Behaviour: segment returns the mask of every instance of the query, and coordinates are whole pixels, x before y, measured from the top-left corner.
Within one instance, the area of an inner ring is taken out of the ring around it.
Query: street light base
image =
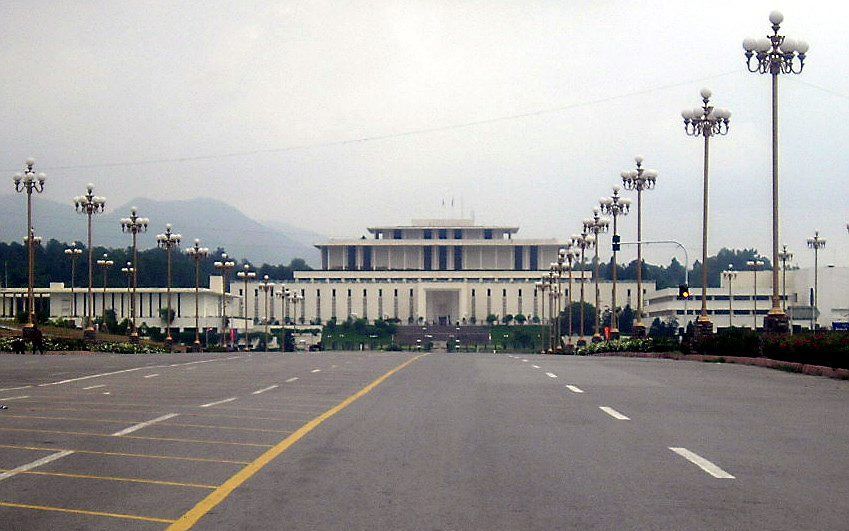
[[[646,338],[646,329],[645,325],[641,322],[636,322],[633,327],[633,337],[640,338]]]
[[[621,336],[620,332],[618,328],[615,328],[610,330],[610,339],[613,340],[619,340]]]
[[[780,309],[773,309],[764,317],[763,326],[765,332],[773,334],[788,334],[790,331],[790,324],[787,315]]]
[[[202,352],[202,346],[200,341],[196,340],[195,342],[194,340],[192,347],[192,351],[198,353],[198,352]]]
[[[576,344],[578,348],[586,346],[587,343],[585,339],[582,338],[578,340]]]
[[[36,334],[37,325],[30,323],[26,323],[22,328],[22,339],[26,340],[30,340],[34,338]]]
[[[601,335],[597,333],[598,334],[593,335],[591,340],[593,344],[594,343],[599,343],[603,341],[603,339]]]
[[[85,328],[83,332],[83,339],[86,341],[92,341],[96,339],[97,332],[96,331],[93,327],[89,326],[90,327]]]
[[[713,323],[706,317],[701,316],[696,320],[694,332],[695,339],[709,338],[713,336]]]
[[[137,344],[140,342],[140,338],[138,332],[134,331],[128,336],[129,343],[133,344]]]

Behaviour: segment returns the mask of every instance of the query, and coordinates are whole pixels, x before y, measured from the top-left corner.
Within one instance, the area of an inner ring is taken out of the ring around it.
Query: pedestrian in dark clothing
[[[44,355],[44,348],[43,335],[40,329],[36,328],[34,331],[32,339],[32,354],[34,355],[37,349],[41,355]]]

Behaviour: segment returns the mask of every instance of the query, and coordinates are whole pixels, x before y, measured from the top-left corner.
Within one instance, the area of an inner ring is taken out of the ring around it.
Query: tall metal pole
[[[771,75],[772,115],[772,280],[772,301],[771,308],[764,320],[764,330],[776,333],[787,333],[789,329],[788,317],[781,307],[778,277],[780,273],[779,264],[779,168],[778,74],[788,74],[800,74],[804,67],[804,61],[809,47],[807,43],[788,38],[778,33],[784,17],[779,11],[772,11],[769,16],[772,32],[764,38],[753,39],[748,38],[742,41],[749,72]]]
[[[16,173],[13,178],[16,192],[25,192],[27,196],[27,226],[28,286],[27,291],[28,311],[28,324],[24,327],[22,334],[25,339],[33,336],[37,327],[35,307],[34,288],[35,277],[34,232],[32,224],[32,192],[43,193],[46,177],[44,173],[36,173],[34,169],[35,160],[29,157],[26,161],[23,173]]]
[[[815,259],[814,274],[814,295],[811,313],[811,329],[814,330],[818,325],[818,316],[816,315],[818,311],[818,251],[825,246],[826,240],[819,236],[819,231],[815,231],[815,235],[807,240],[808,247],[814,250]]]

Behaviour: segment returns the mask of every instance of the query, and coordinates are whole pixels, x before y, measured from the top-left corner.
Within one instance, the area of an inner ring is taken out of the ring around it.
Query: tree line
[[[71,286],[71,258],[64,253],[69,244],[53,239],[35,248],[36,286],[48,286],[50,282],[64,282],[66,286]],[[0,262],[3,287],[26,287],[28,278],[27,251],[25,244],[16,242],[0,244]],[[132,248],[110,248],[95,246],[93,250],[94,272],[94,286],[103,287],[103,269],[95,263],[106,254],[115,264],[107,270],[107,287],[127,287],[127,277],[120,271],[132,258]],[[139,250],[138,287],[158,287],[166,284],[167,264],[166,250],[156,248]],[[184,251],[172,252],[172,286],[177,287],[195,287],[195,262]],[[302,258],[293,258],[288,265],[263,264],[255,269],[259,279],[266,275],[275,280],[292,280],[294,271],[307,271],[311,269]],[[209,256],[200,262],[200,287],[209,286],[209,277],[221,274],[213,267],[214,261],[221,261],[224,248],[210,250]],[[79,287],[88,284],[88,254],[85,245],[77,242],[76,247],[84,251],[76,261],[74,284]],[[234,273],[246,262],[229,258],[237,263]]]

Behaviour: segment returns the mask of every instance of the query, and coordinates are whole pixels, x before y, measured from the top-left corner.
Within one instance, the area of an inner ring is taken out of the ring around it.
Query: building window
[[[489,240],[493,239],[493,234],[492,229],[484,229],[484,239],[489,239]]]
[[[523,246],[514,246],[514,270],[519,271],[523,269]]]
[[[430,229],[427,229],[423,230],[423,239],[428,239],[426,240],[432,239],[432,232]]]
[[[537,246],[530,246],[529,249],[529,269],[534,271],[539,269],[538,264],[538,257],[539,251]]]
[[[365,246],[362,248],[363,254],[363,265],[362,269],[368,271],[372,271],[372,248],[369,246]]]
[[[439,229],[438,232],[438,238],[441,239],[447,239],[447,230],[445,229]]]
[[[463,246],[454,246],[454,270],[458,271],[463,270]]]
[[[357,270],[356,263],[356,247],[350,246],[347,249],[347,270]]]
[[[402,239],[402,231],[399,229],[395,229],[393,232],[393,239],[399,240]]]
[[[432,252],[433,248],[429,246],[422,247],[423,253],[423,268],[426,272],[432,270]]]
[[[439,270],[443,271],[447,269],[447,252],[448,248],[444,246],[440,246],[438,249],[438,262]]]
[[[462,229],[454,229],[454,239],[458,239],[456,240],[462,239]]]

